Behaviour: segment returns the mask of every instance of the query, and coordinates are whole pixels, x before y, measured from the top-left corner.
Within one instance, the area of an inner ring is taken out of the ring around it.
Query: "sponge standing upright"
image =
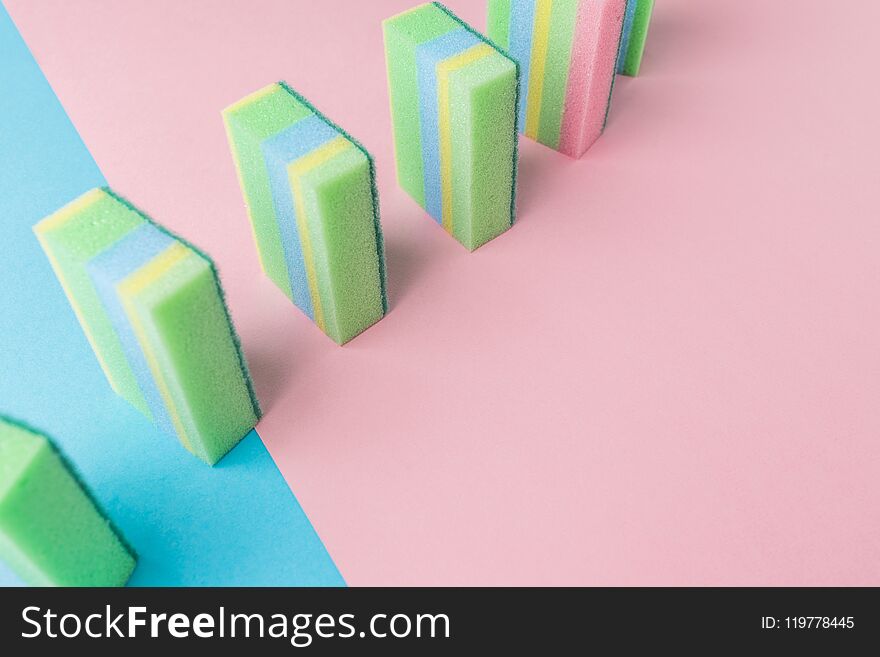
[[[654,5],[654,0],[627,0],[626,13],[623,27],[621,43],[617,64],[617,73],[629,76],[638,76],[643,56],[649,26]]]
[[[264,272],[318,327],[339,344],[346,342],[382,318],[387,311],[384,251],[373,160],[364,148],[283,82],[263,88],[224,110],[223,116]]]
[[[0,416],[0,556],[23,581],[36,586],[123,586],[129,578],[135,566],[135,557],[96,504],[73,470],[47,437],[13,420]]]
[[[36,225],[36,233],[114,390],[167,432],[176,434],[187,449],[210,465],[215,463],[252,429],[261,414],[245,362],[225,304],[215,266],[205,254],[167,232],[107,188],[90,191]]]
[[[572,157],[580,157],[603,132],[609,109],[621,36],[626,0],[488,0],[488,35],[519,62],[523,74],[518,109],[520,130],[526,136]]]
[[[407,193],[467,249],[473,250],[507,230],[514,222],[517,155],[516,105],[518,90],[518,70],[516,62],[438,3],[428,3],[383,21],[383,25],[398,181]]]

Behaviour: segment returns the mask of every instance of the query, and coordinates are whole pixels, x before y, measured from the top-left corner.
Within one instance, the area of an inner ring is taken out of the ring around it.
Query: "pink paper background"
[[[659,0],[640,78],[618,80],[608,131],[579,162],[522,140],[518,223],[510,232],[470,255],[434,224],[395,184],[380,20],[413,5],[411,0],[64,2],[6,0],[10,12],[111,185],[216,257],[267,415],[258,430],[349,584],[817,584],[880,584],[880,122],[880,89],[873,78],[880,4],[867,0],[833,10],[823,1]],[[329,342],[261,275],[219,114],[223,106],[276,79],[287,79],[375,153],[388,255],[392,313],[343,349]],[[479,28],[485,27],[484,2],[447,0],[452,9]]]

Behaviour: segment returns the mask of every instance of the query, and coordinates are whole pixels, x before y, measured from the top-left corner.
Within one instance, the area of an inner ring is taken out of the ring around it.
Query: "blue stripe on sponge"
[[[153,421],[165,432],[176,436],[176,432],[139,342],[130,323],[116,290],[117,283],[145,265],[174,242],[170,236],[152,225],[146,223],[128,234],[90,261],[87,268],[91,279],[119,338],[126,356],[151,412]]]
[[[297,122],[263,142],[261,147],[269,174],[270,185],[287,265],[294,303],[314,322],[314,310],[309,288],[300,238],[297,227],[296,211],[287,168],[290,163],[324,144],[337,136],[336,130],[315,114]]]
[[[525,132],[530,70],[530,65],[536,0],[512,0],[510,17],[509,55],[520,64],[520,81],[518,119],[518,128],[520,132]]]
[[[425,208],[429,215],[439,223],[442,223],[442,192],[439,143],[439,122],[437,65],[444,60],[481,42],[477,37],[463,28],[453,30],[420,45],[416,53],[421,126],[422,151],[424,168]]]
[[[625,12],[621,39],[616,67],[618,74],[624,70],[626,60],[629,48],[634,20],[639,0],[627,0],[627,3]]]

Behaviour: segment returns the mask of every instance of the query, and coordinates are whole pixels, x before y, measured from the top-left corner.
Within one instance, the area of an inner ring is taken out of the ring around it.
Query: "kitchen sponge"
[[[518,108],[520,131],[527,136],[575,158],[580,157],[603,132],[610,104],[626,0],[489,0],[488,35],[519,62],[522,73],[521,90]]]
[[[637,76],[639,72],[652,13],[655,0],[627,0],[627,4],[622,37],[617,66],[617,73],[629,76]]]
[[[373,160],[366,150],[283,82],[263,88],[226,109],[223,116],[264,271],[298,307],[337,343],[343,344],[382,318],[387,311],[384,251]]]
[[[260,413],[241,350],[224,301],[217,273],[209,257],[164,230],[107,188],[91,190],[35,226],[36,233],[113,388],[161,428],[176,435],[188,450],[211,465],[215,463],[252,429]]]
[[[0,416],[0,556],[24,582],[37,586],[123,586],[135,568],[135,557],[78,479],[74,471],[46,437],[11,419]]]
[[[517,154],[516,108],[518,89],[518,67],[513,60],[437,2],[420,6],[386,20],[383,24],[398,180],[405,191],[466,248],[473,250],[508,229],[514,221]]]

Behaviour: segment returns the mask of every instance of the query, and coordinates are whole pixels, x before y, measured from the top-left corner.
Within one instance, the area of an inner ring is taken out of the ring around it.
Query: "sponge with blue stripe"
[[[518,69],[516,63],[484,37],[472,29],[437,2],[425,4],[388,19],[383,23],[398,180],[402,187],[440,225],[471,251],[507,230],[514,221],[517,156],[516,108],[518,89]]]
[[[638,76],[643,56],[649,26],[654,6],[654,0],[627,0],[626,12],[623,27],[623,34],[617,64],[617,73],[629,76]]]
[[[252,429],[260,414],[246,364],[226,307],[215,266],[207,256],[162,228],[106,187],[90,191],[39,223],[34,229],[114,390],[161,428],[177,436],[186,449],[211,465],[215,463]]]
[[[318,327],[339,344],[345,343],[382,318],[387,311],[384,250],[380,221],[373,160],[366,150],[283,82],[262,89],[225,109],[223,115],[264,272]]]

